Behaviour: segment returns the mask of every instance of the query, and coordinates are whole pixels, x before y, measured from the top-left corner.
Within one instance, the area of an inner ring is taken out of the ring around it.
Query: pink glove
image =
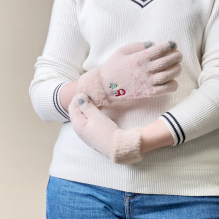
[[[138,98],[149,97],[175,91],[178,87],[178,83],[173,79],[181,74],[181,65],[179,64],[182,60],[182,54],[176,50],[177,46],[173,41],[168,41],[154,47],[154,42],[148,43],[141,43],[139,42],[127,45],[120,48],[101,66],[84,73],[78,80],[77,93],[83,93],[88,95],[96,106],[105,105],[117,101],[133,98]],[[152,47],[145,49],[151,45]]]
[[[142,154],[140,153],[141,141],[141,128],[134,128],[126,131],[119,129],[117,125],[100,111],[85,94],[76,94],[68,107],[68,111],[73,125],[73,128],[77,134],[87,145],[108,157],[111,161],[116,163],[123,164],[132,164],[138,162],[142,160]]]

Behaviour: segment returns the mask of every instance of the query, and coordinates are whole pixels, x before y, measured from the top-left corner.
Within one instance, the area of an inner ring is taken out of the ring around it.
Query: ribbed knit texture
[[[35,111],[44,122],[64,122],[55,146],[50,172],[52,176],[85,183],[136,193],[199,196],[219,196],[219,41],[219,0],[199,0],[195,1],[187,0],[156,0],[152,1],[112,0],[105,1],[93,0],[55,0],[47,41],[42,56],[38,58],[35,68],[36,72],[29,89],[30,96]],[[182,69],[181,75],[175,79],[180,83],[176,92],[156,97],[120,101],[100,108],[101,111],[118,124],[119,128],[126,130],[136,127],[144,127],[158,119],[162,119],[167,125],[174,138],[174,147],[168,146],[145,153],[142,162],[132,165],[123,165],[113,163],[108,159],[82,142],[73,130],[72,125],[58,98],[60,89],[64,84],[78,79],[83,73],[101,65],[120,47],[130,43],[152,41],[158,44],[170,39],[177,43],[178,49],[183,54]]]

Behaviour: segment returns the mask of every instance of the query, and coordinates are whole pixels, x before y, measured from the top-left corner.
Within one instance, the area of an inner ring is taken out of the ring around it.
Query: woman
[[[47,218],[191,218],[219,218],[219,109],[219,34],[219,0],[200,1],[178,0],[155,1],[135,0],[113,0],[109,1],[87,0],[55,0],[47,41],[42,56],[37,59],[36,72],[29,89],[34,109],[41,119],[46,122],[64,122],[55,146],[47,191]],[[121,84],[114,80],[113,75],[126,87],[123,92],[119,91]],[[96,86],[102,86],[106,92],[100,93]],[[141,82],[146,83],[143,90],[139,88]],[[126,92],[126,88],[133,93]]]

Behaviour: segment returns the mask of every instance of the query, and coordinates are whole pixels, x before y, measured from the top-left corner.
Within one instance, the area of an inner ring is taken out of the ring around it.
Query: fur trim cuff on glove
[[[106,105],[108,104],[108,102],[105,90],[103,89],[101,80],[99,68],[95,68],[84,74],[80,76],[80,78],[78,81],[77,89],[77,93],[84,93],[88,95],[91,99],[93,103],[97,106]]]
[[[131,164],[139,162],[142,160],[143,156],[140,151],[141,147],[141,128],[133,128],[135,129],[125,130],[127,131],[119,129],[114,133],[113,141],[111,147],[111,159],[114,163],[125,164]]]

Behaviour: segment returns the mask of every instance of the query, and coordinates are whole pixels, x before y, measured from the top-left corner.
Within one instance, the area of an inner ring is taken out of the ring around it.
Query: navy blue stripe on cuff
[[[175,133],[177,137],[178,141],[177,145],[179,145],[180,141],[180,137],[178,132],[174,125],[167,116],[163,115],[162,115],[170,124],[175,132]]]
[[[69,120],[70,120],[70,117],[67,115],[66,114],[61,108],[59,105],[58,100],[58,93],[61,86],[65,83],[67,82],[64,82],[60,84],[55,88],[55,90],[53,94],[53,102],[56,109],[62,116]]]
[[[57,105],[61,112],[65,114],[63,115],[66,115],[67,119],[71,120],[70,119],[70,118],[66,113],[66,112],[61,109],[63,108],[61,108],[59,103],[58,100],[58,93],[61,86],[67,82],[63,82],[57,90],[56,97],[56,99]]]
[[[184,143],[185,139],[186,139],[185,134],[181,126],[174,116],[170,113],[169,112],[165,112],[170,115],[178,126],[180,130],[183,137],[183,139],[182,143]]]

